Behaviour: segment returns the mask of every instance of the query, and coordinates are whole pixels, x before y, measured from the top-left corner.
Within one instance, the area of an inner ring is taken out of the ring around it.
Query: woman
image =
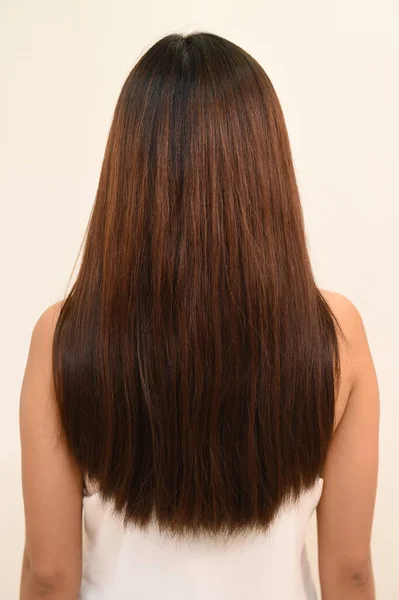
[[[60,600],[200,599],[304,600],[316,598],[304,547],[305,526],[317,505],[322,600],[374,599],[370,541],[377,480],[379,401],[376,376],[362,320],[355,306],[344,296],[316,288],[307,252],[301,208],[283,115],[272,84],[259,64],[243,49],[212,33],[164,36],[141,57],[124,84],[113,119],[78,276],[65,300],[49,307],[35,323],[21,393],[20,419],[26,536],[20,599],[50,598]],[[85,536],[82,541],[82,508]]]

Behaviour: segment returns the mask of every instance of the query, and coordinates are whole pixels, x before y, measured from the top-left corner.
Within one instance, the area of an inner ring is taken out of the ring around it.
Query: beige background
[[[95,192],[110,119],[122,83],[139,55],[160,37],[173,31],[209,30],[235,41],[258,59],[272,79],[285,111],[304,207],[310,248],[319,286],[345,293],[359,308],[364,318],[379,377],[381,396],[380,475],[372,546],[379,599],[388,600],[399,597],[399,581],[396,571],[399,554],[398,475],[399,444],[398,437],[399,408],[397,379],[399,350],[398,224],[399,212],[398,154],[399,148],[399,9],[397,0],[239,0],[202,0],[198,2],[148,0],[144,3],[124,0],[0,0],[0,179],[1,335],[0,458],[2,490],[0,498],[0,598],[17,600],[24,529],[21,491],[18,421],[19,393],[32,327],[44,308],[62,297],[80,245]],[[315,522],[308,533],[312,563],[316,570]]]

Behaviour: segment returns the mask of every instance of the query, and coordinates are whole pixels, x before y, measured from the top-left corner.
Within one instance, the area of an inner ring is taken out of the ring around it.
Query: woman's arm
[[[59,303],[49,307],[38,319],[32,333],[27,361],[22,384],[20,400],[20,426],[23,492],[25,515],[26,540],[21,579],[20,600],[33,600],[45,598],[50,600],[77,600],[81,581],[82,541],[82,476],[68,452],[60,426],[54,394],[51,369],[53,334],[60,307]]]
[[[377,378],[362,320],[356,308],[345,297],[337,295],[331,305],[350,343],[349,348],[345,352],[344,362],[348,367],[350,380],[349,393],[343,415],[334,434],[325,468],[323,493],[317,511],[319,550],[319,568],[323,600],[375,600],[375,590],[371,559],[370,544],[377,483],[378,459],[379,397]]]

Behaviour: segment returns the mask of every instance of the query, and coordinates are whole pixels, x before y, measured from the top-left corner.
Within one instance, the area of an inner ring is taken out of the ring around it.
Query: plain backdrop
[[[372,547],[378,599],[391,600],[399,597],[399,579],[396,573],[399,554],[398,423],[399,294],[398,277],[399,168],[399,3],[395,0],[202,0],[198,2],[148,0],[144,3],[125,0],[0,0],[0,171],[1,349],[0,444],[1,487],[0,502],[0,597],[5,600],[17,600],[24,531],[18,420],[19,394],[32,328],[45,308],[63,297],[78,253],[95,193],[108,130],[121,85],[139,56],[159,38],[171,32],[212,31],[241,45],[261,63],[275,86],[285,113],[304,208],[310,252],[319,286],[347,294],[363,316],[378,375],[381,397],[380,468]],[[317,570],[315,520],[309,530],[309,545],[313,568]]]

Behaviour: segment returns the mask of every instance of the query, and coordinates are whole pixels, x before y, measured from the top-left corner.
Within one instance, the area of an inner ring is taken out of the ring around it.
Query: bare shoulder
[[[320,289],[320,292],[323,296],[337,320],[344,336],[339,338],[340,357],[341,369],[341,384],[336,405],[337,421],[337,425],[345,409],[350,393],[358,378],[364,369],[365,365],[372,360],[364,324],[363,319],[356,305],[347,297],[340,293],[328,290]]]
[[[25,390],[31,388],[31,383],[40,379],[48,385],[52,377],[52,349],[55,329],[62,305],[64,301],[59,301],[47,307],[37,318],[31,331],[28,355],[23,381],[21,395],[21,402],[25,403]],[[28,397],[33,397],[29,392]]]
[[[47,307],[40,315],[36,321],[32,333],[32,338],[43,341],[45,340],[50,341],[52,338],[54,331],[63,302],[62,300]]]
[[[346,347],[347,357],[351,362],[352,368],[355,368],[360,355],[368,348],[368,342],[363,319],[358,309],[352,301],[344,295],[330,290],[319,290],[327,302],[339,323],[347,342]]]
[[[321,293],[329,305],[336,317],[345,333],[345,335],[356,334],[356,330],[358,330],[359,326],[363,326],[362,318],[358,309],[348,297],[340,293],[328,290],[320,289]]]
[[[51,326],[56,323],[61,309],[63,304],[63,299],[52,304],[45,309],[40,315],[36,322],[35,327],[37,326],[41,328]]]

